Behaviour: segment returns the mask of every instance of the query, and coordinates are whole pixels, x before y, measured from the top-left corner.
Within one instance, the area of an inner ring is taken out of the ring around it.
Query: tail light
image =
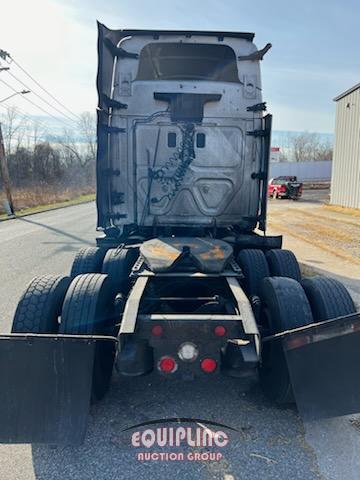
[[[153,336],[161,336],[163,332],[163,327],[160,325],[154,325],[152,328],[151,332]]]
[[[167,356],[163,356],[160,360],[158,364],[158,369],[163,373],[174,373],[177,369],[177,364],[173,357]]]
[[[217,366],[217,364],[215,360],[211,358],[206,358],[201,361],[201,369],[206,373],[212,373],[216,370]]]
[[[226,328],[224,326],[218,325],[220,326],[216,326],[214,330],[215,335],[219,337],[223,337],[226,333]]]

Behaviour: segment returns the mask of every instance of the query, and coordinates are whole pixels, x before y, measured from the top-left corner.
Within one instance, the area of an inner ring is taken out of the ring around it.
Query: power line
[[[48,127],[46,123],[42,120],[43,121],[36,119],[32,118],[31,116],[20,109],[16,106],[12,105],[7,106],[7,105],[0,104],[0,108],[1,107],[5,109],[9,112],[11,109],[15,109],[16,111],[17,112],[22,115],[23,118],[35,123],[40,127],[44,128],[45,129]]]
[[[52,136],[52,135],[47,129],[47,125],[37,120],[35,120],[16,107],[17,111],[17,112],[22,115],[20,121],[25,120],[29,120],[33,122],[36,122],[36,127],[37,127],[43,131],[43,133],[39,134],[38,137],[40,139],[47,140],[46,136]],[[31,138],[29,137],[37,138],[34,136],[32,136],[27,133],[26,132],[26,125],[27,124],[23,125],[19,124],[19,131],[21,132],[21,136],[27,138]],[[0,104],[0,106],[8,111],[12,108],[5,105]],[[6,119],[2,121],[3,125],[7,125],[7,123]]]
[[[47,124],[42,121],[32,118],[31,116],[20,109],[12,105],[10,106],[0,104],[0,108],[1,107],[8,111],[12,108],[15,108],[18,113],[22,116],[21,120],[25,119],[30,121],[36,123],[36,126],[43,130],[41,134],[40,132],[37,136],[26,133],[26,126],[20,126],[20,135],[24,138],[33,139],[37,138],[43,141],[47,141],[52,144],[57,144],[62,143],[58,140],[61,134],[57,133],[53,133],[49,132]],[[6,119],[2,122],[4,126],[7,124]]]
[[[59,143],[58,138],[62,137],[60,133],[53,130],[54,133],[49,132],[48,125],[45,121],[34,118],[27,113],[17,107],[18,106],[10,105],[8,106],[0,103],[0,107],[1,107],[8,111],[13,108],[17,112],[22,115],[22,120],[28,120],[34,123],[38,127],[43,130],[43,134],[38,137],[44,136],[44,135],[51,138],[52,136],[52,140],[45,137],[45,140],[49,141],[54,144]],[[6,120],[2,123],[6,124]]]
[[[59,120],[65,124],[66,126],[66,124],[63,119],[59,118],[55,116],[51,113],[46,110],[28,98],[24,96],[23,98],[30,103],[43,112],[47,115],[53,118],[57,121],[59,121]],[[13,91],[16,92],[18,91],[12,87],[12,86],[2,79],[0,77],[0,81]]]
[[[66,114],[61,111],[60,110],[45,99],[43,98],[35,92],[27,85],[20,79],[13,74],[12,72],[8,71],[7,72],[8,74],[21,84],[42,101],[55,110],[66,118],[73,122],[75,122],[75,120]]]
[[[46,93],[69,113],[79,120],[81,120],[81,118],[70,110],[44,87],[31,75],[17,62],[8,54],[8,56],[17,67],[24,73],[40,88]]]

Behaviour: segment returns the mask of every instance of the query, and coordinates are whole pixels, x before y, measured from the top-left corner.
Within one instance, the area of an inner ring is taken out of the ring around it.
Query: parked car
[[[294,200],[298,200],[302,195],[303,188],[303,184],[297,181],[297,176],[280,176],[275,178],[270,179],[268,186],[268,196],[274,198],[286,198]]]

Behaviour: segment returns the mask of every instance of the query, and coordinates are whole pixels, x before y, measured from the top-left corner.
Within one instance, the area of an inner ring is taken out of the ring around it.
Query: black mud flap
[[[341,416],[360,412],[360,376],[359,372],[360,358],[360,313],[354,314],[322,322],[280,334],[287,362],[294,394],[300,414],[306,420],[314,420],[322,418]]]
[[[0,443],[42,443],[58,445],[77,445],[82,443],[85,436],[90,404],[94,357],[96,342],[102,341],[115,340],[111,337],[89,337],[85,336],[12,334],[0,336]]]

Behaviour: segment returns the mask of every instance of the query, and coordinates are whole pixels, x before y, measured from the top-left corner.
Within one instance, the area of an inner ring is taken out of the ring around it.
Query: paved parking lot
[[[134,379],[120,379],[115,373],[110,394],[100,403],[92,407],[87,437],[84,445],[76,448],[57,448],[23,445],[0,445],[0,464],[1,480],[43,480],[136,479],[140,478],[163,479],[175,477],[186,479],[290,479],[309,480],[322,478],[328,480],[358,479],[360,468],[360,434],[353,416],[343,419],[335,419],[304,426],[295,409],[279,409],[265,399],[258,388],[248,394],[242,393],[238,380],[222,377],[212,382],[181,383],[160,381],[155,375]],[[0,265],[0,328],[3,333],[9,331],[14,308],[25,285],[34,275],[49,273],[68,273],[73,256],[79,247],[94,244],[95,204],[87,204],[0,223],[0,242],[1,246]],[[129,443],[129,436],[121,430],[136,423],[159,418],[180,417],[178,416],[212,420],[227,424],[239,431],[230,435],[230,441],[223,451],[224,457],[220,462],[161,462],[143,463],[136,460],[134,450]]]

